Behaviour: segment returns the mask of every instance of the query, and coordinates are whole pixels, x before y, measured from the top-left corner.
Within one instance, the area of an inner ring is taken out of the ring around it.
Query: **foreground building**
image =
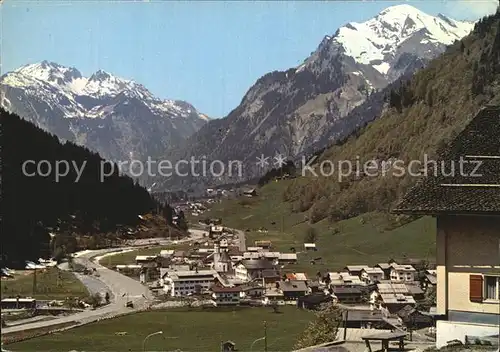
[[[450,174],[450,169],[453,161],[456,169],[453,176],[445,176],[438,165],[438,172],[426,178],[409,191],[393,212],[401,214],[436,216],[437,230],[437,313],[443,316],[444,320],[437,321],[437,347],[441,347],[451,340],[458,339],[465,343],[466,337],[474,342],[477,338],[498,335],[500,330],[500,140],[500,107],[489,107],[482,110],[458,136],[443,157],[446,174]],[[459,164],[461,159],[467,161],[460,173]]]

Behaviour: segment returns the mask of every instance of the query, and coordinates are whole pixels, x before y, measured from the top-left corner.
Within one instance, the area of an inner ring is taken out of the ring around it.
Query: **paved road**
[[[61,317],[48,321],[35,322],[28,324],[3,328],[1,334],[19,331],[50,326],[52,325],[76,321],[80,323],[85,323],[133,310],[144,308],[150,304],[154,298],[148,287],[135,280],[103,266],[97,263],[94,258],[110,252],[117,251],[128,248],[119,248],[88,251],[84,251],[76,254],[74,258],[75,263],[83,265],[89,268],[95,268],[100,277],[90,277],[78,276],[91,292],[103,292],[107,291],[111,292],[113,299],[112,303],[106,306],[93,310],[89,310],[71,315]],[[203,231],[197,230],[191,230],[191,237],[178,242],[182,242],[193,240],[203,237]],[[128,300],[134,301],[134,309],[126,308],[125,305]]]

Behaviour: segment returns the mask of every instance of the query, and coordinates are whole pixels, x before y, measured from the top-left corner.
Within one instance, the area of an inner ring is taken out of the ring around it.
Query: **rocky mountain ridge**
[[[40,63],[26,65],[4,75],[0,79],[1,96],[0,105],[64,140],[73,141],[99,153],[105,158],[117,161],[133,158],[143,160],[148,156],[155,157],[162,154],[169,148],[180,143],[208,122],[208,117],[200,113],[190,104],[184,101],[164,100],[155,97],[146,87],[131,80],[121,78],[101,70],[86,78],[75,68],[66,67],[52,62],[44,61]]]
[[[379,92],[402,77],[408,77],[445,51],[446,47],[469,33],[473,29],[474,23],[457,21],[442,15],[431,16],[409,5],[397,5],[386,9],[373,18],[363,23],[349,23],[338,29],[333,36],[325,36],[317,48],[300,66],[284,71],[274,71],[263,76],[248,90],[238,107],[224,118],[213,121],[203,127],[178,148],[168,152],[167,159],[172,160],[206,157],[210,160],[239,160],[244,163],[245,177],[249,179],[264,172],[255,163],[257,157],[263,155],[271,157],[279,153],[291,159],[310,153],[348,135],[355,129],[379,116],[384,103],[384,97]],[[242,181],[233,177],[221,177],[204,180],[185,178],[180,179],[170,178],[157,183],[161,189],[203,183],[222,183]],[[356,109],[356,118],[351,119],[350,114]]]

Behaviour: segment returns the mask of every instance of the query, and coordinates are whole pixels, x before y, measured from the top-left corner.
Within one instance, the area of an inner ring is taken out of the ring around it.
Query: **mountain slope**
[[[371,94],[385,87],[403,75],[410,75],[424,66],[432,58],[443,52],[448,45],[467,34],[473,27],[472,23],[455,21],[444,16],[432,17],[408,5],[399,5],[388,8],[372,19],[363,23],[350,23],[340,29],[332,36],[326,36],[315,51],[298,67],[282,72],[276,71],[263,76],[249,89],[239,106],[224,118],[207,124],[184,143],[182,148],[170,152],[169,159],[207,156],[211,160],[241,160],[245,162],[246,177],[251,178],[262,171],[255,166],[256,157],[261,155],[274,156],[277,152],[293,158],[347,135],[364,121],[351,121],[349,114],[357,107],[363,104]],[[371,113],[365,120],[373,119]],[[379,102],[374,108],[381,108]]]
[[[161,100],[152,95],[145,87],[135,82],[117,77],[101,70],[86,78],[76,69],[62,66],[51,62],[44,61],[40,63],[27,65],[0,77],[1,99],[1,106],[17,114],[65,140],[73,141],[100,153],[104,157],[112,160],[145,159],[148,155],[153,157],[164,153],[167,148],[179,143],[191,135],[207,122],[207,117],[200,113],[191,105],[183,101]]]
[[[408,171],[411,161],[416,161],[433,160],[476,114],[486,104],[500,104],[500,11],[476,24],[473,33],[448,49],[446,53],[431,62],[428,67],[420,71],[410,80],[391,92],[388,110],[379,118],[354,134],[342,144],[326,149],[318,159],[316,166],[326,161],[335,165],[344,160],[354,163],[359,159],[361,167],[365,161],[374,161],[379,167],[376,177],[352,175],[340,178],[337,171],[330,176],[313,176],[311,172],[291,182],[283,194],[283,199],[288,202],[293,213],[303,213],[313,223],[327,218],[334,221],[348,218],[372,211],[386,212],[403,193],[418,180],[419,167],[413,167],[410,175]],[[402,176],[387,171],[384,177],[380,171],[381,162],[401,160],[407,171]]]
[[[0,108],[1,201],[2,214],[0,228],[2,236],[2,265],[21,263],[27,259],[33,260],[51,255],[48,249],[50,238],[47,228],[74,237],[73,231],[79,234],[94,234],[96,230],[102,233],[111,232],[124,225],[132,226],[138,223],[138,214],[143,214],[155,208],[156,204],[147,191],[127,177],[119,175],[116,165],[113,173],[103,167],[102,160],[98,155],[70,142],[61,145],[57,137],[41,130],[33,124],[5,111]],[[49,163],[52,172],[44,176],[36,173],[36,163],[40,163],[40,173],[46,173]],[[55,168],[59,165],[60,173],[68,172],[55,179]],[[69,163],[68,170],[61,164],[64,160]],[[110,175],[101,179],[101,172]],[[25,165],[26,160],[34,162]],[[77,165],[79,172],[72,166]]]

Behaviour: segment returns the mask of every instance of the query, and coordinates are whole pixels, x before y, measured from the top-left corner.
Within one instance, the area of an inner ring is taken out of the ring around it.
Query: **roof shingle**
[[[482,109],[463,131],[456,138],[434,166],[432,170],[427,169],[427,175],[408,191],[399,204],[393,209],[393,213],[410,214],[429,214],[433,215],[445,213],[452,214],[479,214],[500,215],[500,107],[487,107]],[[460,166],[460,160],[467,161],[467,163],[462,162],[462,170]],[[452,167],[452,164],[455,168],[454,173]]]

